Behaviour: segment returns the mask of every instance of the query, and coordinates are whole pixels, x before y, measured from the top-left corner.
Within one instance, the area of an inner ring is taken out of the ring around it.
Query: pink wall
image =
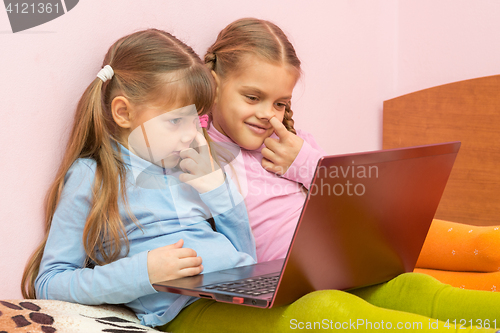
[[[397,79],[393,96],[397,96],[434,86],[478,77],[500,74],[500,43],[499,39],[500,25],[500,2],[495,0],[482,0],[473,2],[466,0],[412,0],[399,2],[399,25],[397,72]]]
[[[233,1],[155,0],[144,2],[133,0],[84,0],[64,16],[28,31],[12,34],[5,11],[0,10],[0,108],[2,115],[0,181],[0,299],[20,297],[19,285],[24,264],[42,236],[43,199],[59,162],[78,98],[97,73],[106,50],[117,38],[136,30],[152,27],[168,30],[189,44],[202,55],[222,27],[237,18],[251,16],[268,19],[278,24],[289,36],[303,62],[304,77],[297,86],[293,101],[297,127],[313,132],[319,143],[329,154],[376,149],[381,146],[382,101],[400,94],[452,81],[499,73],[499,43],[495,43],[499,26],[500,5],[495,1],[431,1],[363,0],[309,1],[275,1],[255,0],[237,4]]]

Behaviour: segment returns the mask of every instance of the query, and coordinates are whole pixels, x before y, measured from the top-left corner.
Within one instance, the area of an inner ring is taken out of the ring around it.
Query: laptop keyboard
[[[253,296],[257,296],[270,293],[273,293],[276,289],[277,284],[279,280],[279,274],[275,276],[266,276],[250,278],[242,280],[234,281],[228,283],[211,285],[203,287],[206,289],[228,292],[236,293],[244,295]]]

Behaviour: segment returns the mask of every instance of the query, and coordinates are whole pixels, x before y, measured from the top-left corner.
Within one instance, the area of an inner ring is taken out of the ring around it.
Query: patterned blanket
[[[37,300],[0,300],[0,333],[15,333],[19,332],[44,333],[95,333],[99,332],[122,333],[146,333],[159,332],[151,328],[140,325],[138,320],[134,313],[125,307],[109,305],[93,306],[88,306],[59,301]]]

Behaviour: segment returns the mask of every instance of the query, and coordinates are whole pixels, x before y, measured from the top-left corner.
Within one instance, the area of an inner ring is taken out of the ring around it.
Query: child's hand
[[[262,149],[263,158],[261,163],[263,168],[271,172],[281,175],[285,174],[297,156],[303,144],[303,139],[288,131],[284,125],[277,118],[273,117],[269,121],[279,139],[276,139],[269,137],[264,140],[264,144],[266,147]]]
[[[202,134],[198,132],[195,138],[195,143],[199,146],[200,154],[195,149],[191,148],[186,149],[180,152],[180,156],[182,160],[179,164],[179,166],[185,173],[179,175],[179,180],[190,185],[200,193],[208,192],[218,187],[224,183],[224,175],[221,169],[211,157],[207,142]]]
[[[183,240],[182,239],[173,244],[155,249],[149,252],[147,258],[147,266],[149,278],[151,284],[164,281],[171,280],[188,276],[192,276],[201,273],[203,270],[202,261],[201,257],[197,257],[196,253],[193,249],[187,248],[182,248],[183,244]]]

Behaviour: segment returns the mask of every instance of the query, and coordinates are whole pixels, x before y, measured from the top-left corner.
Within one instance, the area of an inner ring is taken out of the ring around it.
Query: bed
[[[496,225],[500,223],[500,75],[453,83],[416,92],[389,100],[384,102],[383,139],[383,149],[459,140],[463,143],[436,215],[439,219],[482,226]],[[56,301],[30,300],[2,300],[0,304],[0,331],[11,332],[86,332],[154,332],[154,330],[140,325],[137,319],[131,311],[125,308],[116,306],[86,306]],[[500,272],[475,272],[475,277],[480,280],[500,281]],[[452,272],[460,281],[462,272]],[[425,273],[446,274],[450,273],[435,271]]]
[[[385,101],[383,108],[383,149],[451,141],[461,141],[462,145],[435,216],[440,221],[434,220],[423,248],[415,271],[431,275],[443,282],[460,288],[494,291],[500,291],[500,75],[495,75],[452,83],[419,91]]]
[[[0,332],[15,333],[19,332],[42,333],[96,333],[100,332],[129,333],[150,333],[157,331],[139,324],[139,321],[133,312],[126,308],[121,306],[108,305],[94,306],[88,306],[59,301],[43,300],[0,300]]]
[[[386,149],[451,141],[461,141],[462,145],[446,188],[436,214],[436,218],[475,225],[500,225],[500,74],[442,85],[395,98],[384,102],[383,121],[383,148]]]

